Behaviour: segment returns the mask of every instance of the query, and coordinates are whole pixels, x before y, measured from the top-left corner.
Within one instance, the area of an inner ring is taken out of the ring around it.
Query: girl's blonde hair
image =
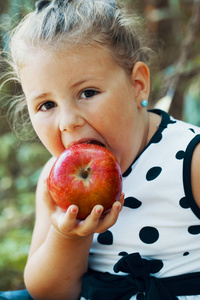
[[[109,51],[114,60],[128,72],[131,72],[133,65],[138,61],[142,61],[148,64],[149,60],[149,49],[145,44],[143,38],[143,34],[141,30],[139,18],[128,14],[126,10],[118,5],[114,0],[54,0],[50,1],[38,1],[36,4],[36,10],[28,14],[13,31],[11,35],[11,41],[10,45],[11,55],[11,62],[13,70],[14,78],[20,82],[20,70],[31,57],[32,51],[43,49],[48,49],[52,51],[61,51],[78,46],[99,45]],[[23,98],[21,104],[24,109],[24,98]]]

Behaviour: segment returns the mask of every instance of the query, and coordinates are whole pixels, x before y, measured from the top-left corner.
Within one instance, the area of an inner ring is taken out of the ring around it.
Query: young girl
[[[199,183],[200,169],[200,129],[196,127],[174,119],[164,112],[159,110],[147,111],[148,100],[150,91],[150,77],[147,65],[148,49],[142,45],[141,33],[137,31],[137,19],[128,16],[122,8],[112,0],[80,0],[62,1],[37,1],[36,10],[28,15],[15,30],[11,42],[11,52],[15,71],[22,86],[32,124],[39,138],[52,155],[52,159],[45,166],[39,180],[36,195],[36,220],[28,259],[24,276],[27,289],[34,299],[64,299],[75,300],[79,299],[101,300],[124,299],[173,300],[200,300],[200,187]],[[83,221],[77,220],[78,207],[72,204],[66,212],[55,206],[49,194],[46,182],[51,168],[56,158],[67,148],[78,143],[94,143],[98,143],[112,151],[119,162],[123,176],[123,193],[107,215],[102,215],[103,206],[99,205],[95,206],[90,215]]]

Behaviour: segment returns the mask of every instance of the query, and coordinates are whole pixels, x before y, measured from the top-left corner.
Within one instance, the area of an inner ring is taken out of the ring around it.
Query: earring
[[[146,100],[142,100],[141,103],[142,108],[143,107],[147,107],[148,105],[148,101]]]

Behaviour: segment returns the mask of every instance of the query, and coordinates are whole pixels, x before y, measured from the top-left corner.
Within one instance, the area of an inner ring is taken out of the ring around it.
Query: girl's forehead
[[[103,81],[106,76],[110,76],[111,78],[111,74],[125,73],[124,69],[117,64],[108,51],[101,47],[89,46],[91,47],[81,47],[69,49],[65,51],[52,51],[48,49],[37,50],[30,55],[30,59],[21,69],[20,74],[22,86],[24,83],[28,75],[33,78],[42,76],[42,80],[45,78],[57,78],[59,77],[62,82],[63,79],[71,84],[79,80],[93,80]]]
[[[53,49],[45,47],[35,48],[28,51],[26,62],[24,65],[30,65],[38,63],[39,68],[39,61],[45,61],[51,64],[62,62],[66,65],[71,63],[77,64],[89,66],[95,65],[102,68],[108,65],[117,65],[117,64],[110,53],[106,48],[100,46],[92,45],[79,45],[81,46],[71,47],[66,49],[60,48],[62,49]]]

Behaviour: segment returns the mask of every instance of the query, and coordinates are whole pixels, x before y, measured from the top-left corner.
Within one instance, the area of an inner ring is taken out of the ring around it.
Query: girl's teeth
[[[87,144],[93,144],[105,147],[101,142],[95,141],[88,141]]]

